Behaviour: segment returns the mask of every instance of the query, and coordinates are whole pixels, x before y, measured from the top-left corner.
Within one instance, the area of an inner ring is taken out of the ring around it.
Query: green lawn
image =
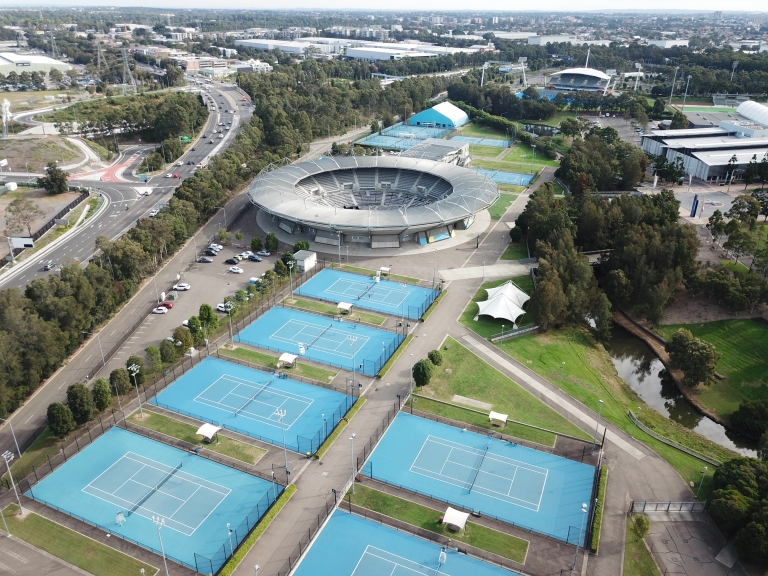
[[[494,158],[503,152],[506,148],[492,146],[474,145],[469,145],[469,152],[471,157],[481,156],[490,157]]]
[[[144,420],[140,419],[139,412],[135,412],[127,418],[133,423],[204,448],[242,461],[253,465],[265,454],[266,450],[228,437],[219,433],[218,442],[204,443],[202,437],[196,434],[197,427],[166,416],[155,413],[144,409]]]
[[[737,454],[666,418],[645,404],[639,396],[620,378],[610,357],[603,347],[597,343],[585,329],[571,328],[521,336],[499,344],[503,350],[593,410],[598,411],[599,399],[605,401],[601,416],[639,439],[670,463],[687,482],[699,482],[705,463],[696,458],[664,444],[641,432],[632,423],[627,414],[630,409],[639,416],[642,422],[657,433],[697,452],[721,462],[734,458]],[[710,491],[713,467],[709,466],[701,494],[701,499],[707,499]],[[560,381],[561,369],[564,377]]]
[[[449,531],[446,525],[440,522],[442,512],[357,484],[355,488],[355,494],[348,492],[347,497],[355,504],[430,531],[521,563],[525,560],[528,547],[528,541],[467,521],[465,530],[457,533]]]
[[[503,253],[500,258],[503,260],[517,260],[524,259],[528,258],[528,254],[526,246],[524,244],[520,243],[511,242],[507,247]]]
[[[314,456],[319,460],[332,445],[346,427],[348,423],[362,407],[366,400],[366,396],[360,396],[353,406],[349,410],[344,419],[340,420],[335,428],[318,449]]]
[[[482,138],[503,139],[507,138],[506,132],[499,131],[487,126],[471,123],[462,127],[459,133],[462,136]]]
[[[499,220],[506,212],[513,202],[517,199],[518,195],[504,193],[500,193],[499,198],[493,205],[488,208],[488,210],[493,220]]]
[[[552,183],[554,187],[554,194],[557,195],[562,195],[566,194],[564,189],[558,182],[554,181]]]
[[[46,428],[24,452],[22,458],[15,458],[11,467],[11,471],[16,482],[32,473],[33,467],[38,467],[47,461],[48,457],[52,456],[61,450],[61,445],[60,440],[53,435],[49,428]],[[3,470],[2,478],[7,478],[7,471]]]
[[[494,411],[508,414],[510,419],[589,440],[589,435],[573,424],[452,338],[448,337],[444,343],[450,346],[448,350],[442,349],[443,363],[436,368],[429,385],[420,390],[419,394],[454,404],[453,396],[458,395],[491,403]],[[469,411],[419,399],[416,403],[416,408],[489,428],[488,418]],[[554,442],[554,435],[519,425],[508,425],[504,432],[526,439],[552,446]]]
[[[437,307],[440,302],[445,296],[447,293],[447,289],[443,289],[424,313],[421,318],[421,322],[426,322],[429,317],[434,311]]]
[[[624,555],[623,573],[629,576],[660,576],[660,573],[654,561],[650,552],[642,539],[638,535],[633,526],[632,517],[628,515],[626,522],[626,539]]]
[[[338,314],[338,310],[335,305],[317,301],[295,298],[292,303],[289,299],[288,303],[298,308],[329,314]],[[345,317],[345,319],[352,320],[360,320],[367,323],[379,326],[385,322],[386,318],[378,315],[355,310]]]
[[[366,275],[370,277],[375,275],[377,271],[348,265],[343,265],[340,270]],[[393,274],[388,274],[385,278],[395,281],[400,281],[413,284],[417,284],[421,281],[419,279],[410,277]],[[331,267],[337,267],[334,263]]]
[[[409,334],[401,343],[390,358],[386,362],[377,375],[380,379],[384,377],[407,347],[413,338],[413,334]]]
[[[263,366],[270,368],[276,368],[278,360],[277,356],[240,347],[232,349],[219,348],[220,355],[228,356]],[[292,368],[284,370],[290,374],[291,373],[324,382],[328,382],[337,376],[337,372],[332,371],[302,363],[300,362]]]
[[[738,407],[741,401],[747,399],[768,399],[768,330],[750,319],[732,319],[699,324],[675,325],[659,326],[659,332],[669,340],[677,329],[684,328],[692,332],[696,336],[714,345],[721,354],[716,371],[726,377],[706,387],[701,386],[691,391],[694,397],[723,418],[728,418]]]
[[[517,194],[522,193],[525,189],[525,187],[516,185],[508,184],[498,184],[499,191],[506,192]]]
[[[11,534],[54,556],[59,558],[95,576],[136,576],[143,568],[148,576],[158,573],[158,568],[151,566],[34,513],[29,512],[23,519],[18,516],[18,508],[14,503],[3,511]]]
[[[535,124],[552,126],[557,127],[564,120],[570,118],[576,118],[576,112],[561,111],[557,111],[550,119],[544,120],[535,120],[529,121]],[[523,121],[524,123],[527,121]]]
[[[477,302],[487,300],[487,294],[485,288],[494,288],[506,282],[506,279],[503,279],[484,283],[477,292],[460,317],[460,322],[481,336],[486,339],[501,333],[503,325],[505,331],[512,329],[511,323],[507,320],[503,320],[495,319],[489,316],[481,316],[475,321],[479,309]],[[530,275],[516,277],[511,279],[519,288],[530,294],[533,292],[533,281]],[[533,322],[531,315],[526,313],[522,318],[518,320],[518,326],[524,326]]]
[[[508,153],[500,161],[503,163],[512,164],[518,167],[521,163],[530,168],[532,158],[534,166],[548,166],[559,167],[559,163],[554,160],[550,160],[545,157],[539,152],[533,155],[533,149],[526,145],[520,144],[512,147]]]

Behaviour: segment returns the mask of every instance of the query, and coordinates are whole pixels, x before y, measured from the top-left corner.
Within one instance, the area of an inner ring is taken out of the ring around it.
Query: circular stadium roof
[[[737,113],[751,121],[768,128],[768,106],[763,105],[753,101],[747,101],[740,104],[737,108]]]
[[[450,164],[421,159],[384,156],[348,157],[344,156],[297,163],[265,173],[252,183],[247,193],[251,202],[272,215],[316,229],[339,231],[345,233],[392,234],[404,231],[418,232],[468,218],[492,204],[499,196],[498,187],[492,180],[471,170]]]
[[[566,74],[575,75],[583,75],[597,78],[603,80],[610,80],[609,76],[598,70],[587,68],[572,68],[553,73],[551,76],[566,75]]]

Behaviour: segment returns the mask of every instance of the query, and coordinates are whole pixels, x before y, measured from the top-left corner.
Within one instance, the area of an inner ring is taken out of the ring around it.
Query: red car
[[[163,307],[168,309],[172,309],[174,306],[174,304],[173,303],[169,301],[166,301],[159,304],[158,307]]]
[[[180,174],[176,173],[178,174],[173,174],[173,177],[177,179],[181,178],[180,177]]]

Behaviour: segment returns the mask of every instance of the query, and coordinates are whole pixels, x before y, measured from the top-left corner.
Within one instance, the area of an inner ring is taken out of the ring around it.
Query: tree
[[[636,514],[633,522],[635,531],[641,539],[645,537],[649,532],[650,530],[650,522],[647,516],[640,514]]]
[[[217,233],[217,239],[221,242],[225,244],[229,243],[231,240],[231,235],[229,231],[224,228],[220,228]]]
[[[423,359],[416,362],[413,366],[413,379],[416,386],[420,387],[428,385],[434,370],[433,365],[429,360]]]
[[[693,336],[689,330],[679,329],[665,347],[673,362],[684,371],[683,385],[693,387],[699,384],[710,385],[714,379],[716,365],[721,356],[713,345]]]
[[[761,211],[761,207],[760,202],[750,195],[742,194],[735,198],[730,208],[725,214],[726,217],[738,220],[742,224],[750,227],[752,223],[756,221]]]
[[[177,349],[173,342],[166,339],[161,342],[159,350],[163,362],[168,364],[172,363],[176,360],[177,354]]]
[[[730,422],[734,429],[743,435],[755,440],[759,439],[768,432],[768,399],[750,400],[748,399],[741,402],[738,409],[730,415]]]
[[[112,404],[112,395],[110,389],[109,384],[105,378],[99,378],[94,384],[92,391],[93,402],[95,407],[98,411],[102,412],[109,408]]]
[[[764,222],[768,220],[768,194],[764,191],[759,191],[755,190],[757,191],[753,191],[752,196],[760,205],[760,210],[759,215],[764,215]]]
[[[305,241],[302,240],[295,243],[293,248],[293,252],[294,254],[302,250],[309,250],[310,248],[309,242]]]
[[[265,245],[266,249],[270,251],[275,251],[278,249],[279,243],[277,238],[275,234],[270,231],[266,236]]]
[[[380,128],[379,124],[377,120],[373,120],[371,123],[370,128],[372,134],[375,133],[379,132]]]
[[[63,439],[72,431],[76,428],[76,424],[71,409],[59,402],[50,403],[47,409],[47,414],[48,424],[51,431],[57,438]]]
[[[30,238],[33,234],[31,228],[34,221],[44,216],[45,212],[39,208],[35,202],[28,198],[20,197],[13,200],[5,209],[6,227],[6,235],[10,236],[21,234],[25,228]]]
[[[768,430],[759,438],[757,449],[757,454],[758,458],[765,462],[768,462]]]
[[[51,69],[49,73],[48,74],[51,81],[60,84],[63,82],[63,75],[61,71],[57,69]]]
[[[192,336],[196,343],[201,341],[206,337],[202,329],[202,324],[200,320],[197,316],[191,316],[188,320],[187,326]]]
[[[262,241],[260,237],[254,237],[251,241],[250,246],[252,251],[257,252],[262,250],[263,244],[262,246]]]
[[[283,277],[288,275],[288,268],[282,260],[278,259],[275,263],[274,267],[274,271],[279,277]]]
[[[760,169],[757,160],[756,154],[753,155],[744,171],[743,177],[745,184],[745,190],[747,189],[748,185],[759,178],[760,174]]]
[[[706,226],[716,243],[718,242],[720,237],[724,234],[726,224],[721,211],[716,209],[713,214],[709,218]]]
[[[130,377],[126,369],[120,368],[112,371],[110,374],[109,380],[111,388],[119,395],[125,395],[130,391],[131,387]]]
[[[63,193],[68,190],[68,182],[67,180],[69,173],[59,168],[55,162],[49,162],[46,168],[46,175],[37,179],[37,186],[44,189],[50,194],[54,195]]]
[[[66,391],[67,403],[75,421],[79,425],[85,424],[93,419],[94,415],[94,402],[91,392],[87,386],[81,383],[76,383],[69,386]]]
[[[288,252],[281,254],[280,259],[286,266],[286,267],[290,268],[291,262],[295,271],[296,267],[296,259],[291,252]]]
[[[173,334],[174,343],[181,353],[186,353],[194,344],[194,340],[191,331],[187,327],[181,326],[176,328]]]
[[[674,130],[679,129],[684,129],[688,127],[689,121],[685,114],[679,110],[676,110],[673,115],[670,126],[670,129]]]
[[[206,334],[211,334],[219,327],[219,319],[217,315],[209,304],[202,304],[199,309],[198,317]]]
[[[654,102],[651,114],[654,119],[661,119],[665,111],[665,106],[664,102],[661,98],[657,98]]]
[[[145,352],[149,361],[149,368],[153,374],[157,374],[162,371],[162,360],[159,349],[153,345],[149,345],[145,350]]]
[[[140,386],[146,381],[146,374],[143,360],[139,356],[131,355],[126,362],[126,367],[131,377],[131,383],[136,386]],[[137,366],[139,370],[130,367]]]
[[[577,119],[569,118],[564,120],[560,124],[560,130],[562,134],[566,137],[575,137],[581,135],[581,126]]]
[[[440,366],[443,361],[442,353],[436,349],[429,352],[427,356],[430,362],[435,366]]]

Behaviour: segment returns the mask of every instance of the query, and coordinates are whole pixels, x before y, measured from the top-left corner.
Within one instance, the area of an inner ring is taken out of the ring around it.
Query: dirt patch
[[[18,188],[17,190],[0,196],[0,235],[3,239],[0,242],[0,258],[4,258],[9,252],[7,241],[5,239],[5,209],[11,202],[17,198],[22,197],[33,199],[37,205],[45,214],[42,218],[35,220],[32,226],[33,233],[35,232],[66,206],[77,198],[81,194],[74,192],[69,192],[58,195],[49,195],[44,189],[38,189]]]
[[[738,318],[750,318],[758,316],[766,317],[766,307],[757,308],[752,312],[746,310],[739,312],[734,312],[724,306],[719,305],[714,301],[702,296],[692,297],[687,289],[683,288],[678,293],[675,299],[665,312],[660,324],[665,325],[701,323]]]
[[[50,162],[58,160],[61,165],[72,165],[85,158],[79,148],[63,138],[56,136],[48,136],[43,138],[7,139],[0,141],[0,157],[8,160],[8,170],[19,172],[26,172],[39,173],[43,171],[46,165]]]

